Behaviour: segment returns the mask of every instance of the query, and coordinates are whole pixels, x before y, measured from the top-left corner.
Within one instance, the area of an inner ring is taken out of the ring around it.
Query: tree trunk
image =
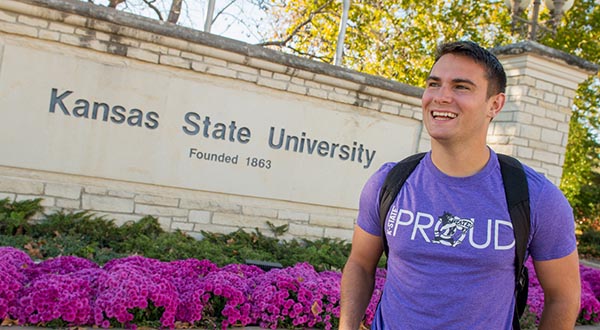
[[[173,0],[169,13],[168,17],[167,22],[173,23],[177,23],[178,20],[181,12],[181,9],[183,0]]]

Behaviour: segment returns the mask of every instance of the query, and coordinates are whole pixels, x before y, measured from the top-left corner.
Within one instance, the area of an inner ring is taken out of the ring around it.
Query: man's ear
[[[505,93],[499,93],[495,95],[490,97],[489,103],[488,116],[492,119],[497,116],[504,106],[506,100],[506,96]]]

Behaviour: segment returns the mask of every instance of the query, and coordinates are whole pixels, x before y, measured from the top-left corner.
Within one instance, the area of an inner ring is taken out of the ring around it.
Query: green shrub
[[[350,243],[341,240],[324,238],[313,241],[307,240],[296,240],[284,241],[276,237],[286,233],[288,225],[276,227],[269,223],[273,236],[266,236],[257,229],[251,232],[240,230],[227,234],[219,234],[202,232],[203,240],[197,240],[180,231],[168,232],[163,231],[155,217],[147,216],[135,222],[129,222],[119,227],[111,220],[86,211],[74,212],[58,212],[44,216],[38,223],[29,221],[34,214],[43,212],[39,199],[17,202],[11,202],[7,199],[0,201],[0,245],[16,247],[27,251],[34,259],[42,259],[64,255],[72,255],[89,259],[101,265],[112,259],[137,254],[163,261],[181,260],[190,258],[210,260],[220,266],[235,263],[245,263],[247,259],[281,263],[285,267],[294,265],[299,262],[309,262],[318,270],[340,270],[345,262],[350,250]]]
[[[579,253],[582,258],[587,258],[600,259],[600,231],[589,229],[578,235],[578,249]]]
[[[123,238],[118,227],[114,224],[113,220],[108,220],[103,217],[99,217],[87,211],[73,212],[66,213],[61,211],[46,216],[44,220],[32,227],[31,231],[33,236],[37,238],[60,236],[73,236],[80,239],[86,243],[102,247],[106,247],[116,241],[122,240]]]
[[[40,205],[41,199],[37,199],[12,202],[8,199],[0,200],[0,234],[7,235],[23,235],[29,233],[31,226],[30,219],[37,213],[42,211],[43,207]]]

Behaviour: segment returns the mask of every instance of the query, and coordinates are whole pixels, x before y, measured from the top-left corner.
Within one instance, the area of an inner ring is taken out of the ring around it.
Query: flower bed
[[[292,267],[271,270],[266,272],[255,266],[234,264],[219,268],[210,261],[192,259],[164,262],[139,256],[115,259],[101,267],[86,259],[69,256],[59,257],[34,263],[25,252],[9,247],[0,247],[0,319],[17,321],[23,325],[66,327],[71,326],[122,327],[134,329],[139,325],[166,328],[204,327],[213,328],[255,325],[265,328],[306,328],[337,329],[340,311],[339,302],[341,272],[333,271],[317,272],[309,263],[299,263]],[[582,308],[579,320],[582,324],[600,323],[600,271],[581,265],[582,285]],[[529,309],[539,317],[543,306],[543,295],[530,260],[527,263],[530,270]],[[385,270],[380,269],[377,274],[375,291],[366,313],[366,324],[371,323],[385,278]]]

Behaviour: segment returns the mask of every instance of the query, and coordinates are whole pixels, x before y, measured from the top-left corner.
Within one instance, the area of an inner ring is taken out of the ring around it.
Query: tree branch
[[[238,0],[231,0],[228,4],[223,7],[212,19],[212,23],[214,23],[219,16],[229,7]]]
[[[143,0],[144,4],[145,3],[158,15],[159,19],[159,20],[164,21],[164,19],[160,11],[157,7],[153,5],[154,0]]]
[[[285,47],[288,42],[298,33],[298,31],[311,22],[314,17],[318,14],[322,12],[329,4],[333,2],[333,0],[328,0],[328,1],[311,13],[306,20],[297,26],[288,36],[288,37],[283,40],[277,41],[269,41],[261,43],[255,44],[258,46],[270,46]],[[289,48],[295,51],[292,47],[287,47]]]

